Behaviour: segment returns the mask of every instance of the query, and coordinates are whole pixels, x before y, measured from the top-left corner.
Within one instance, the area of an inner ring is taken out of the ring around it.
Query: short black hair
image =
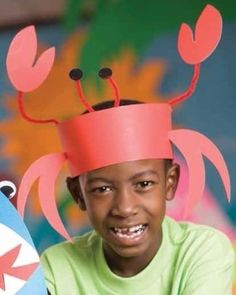
[[[108,100],[96,104],[91,107],[96,111],[107,109],[114,107],[114,100]],[[130,99],[121,99],[120,102],[119,106],[124,106],[136,104],[143,104],[144,102],[136,100]],[[82,113],[83,114],[89,113],[88,112],[88,110],[87,110]]]

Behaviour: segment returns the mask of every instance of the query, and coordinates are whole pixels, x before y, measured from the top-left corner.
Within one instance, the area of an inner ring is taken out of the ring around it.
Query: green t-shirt
[[[49,290],[52,295],[75,295],[79,294],[84,295],[110,295],[115,294],[124,295],[142,295],[146,294],[165,295],[232,295],[232,284],[234,257],[234,252],[230,241],[220,232],[212,228],[200,225],[196,225],[191,223],[178,223],[166,216],[162,226],[163,234],[162,244],[155,256],[146,268],[135,276],[126,278],[120,277],[112,272],[107,265],[103,254],[102,241],[101,237],[94,231],[88,233],[83,236],[74,238],[74,243],[65,242],[51,247],[44,252],[42,256],[42,264],[44,268],[46,281]]]

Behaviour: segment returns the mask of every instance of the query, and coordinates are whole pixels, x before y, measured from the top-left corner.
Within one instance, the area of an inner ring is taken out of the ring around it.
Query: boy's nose
[[[112,208],[111,212],[113,216],[126,217],[137,214],[138,210],[137,196],[134,195],[136,194],[127,189],[123,189],[119,191],[117,191]]]

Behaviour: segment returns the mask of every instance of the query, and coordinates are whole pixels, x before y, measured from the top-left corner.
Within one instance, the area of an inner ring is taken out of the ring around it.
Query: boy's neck
[[[155,244],[149,252],[142,255],[133,257],[123,257],[119,255],[115,252],[111,250],[108,246],[104,244],[103,246],[105,259],[106,259],[107,264],[112,272],[121,277],[131,277],[137,274],[147,267],[158,251],[161,245],[162,239],[162,234],[163,233],[159,234]]]

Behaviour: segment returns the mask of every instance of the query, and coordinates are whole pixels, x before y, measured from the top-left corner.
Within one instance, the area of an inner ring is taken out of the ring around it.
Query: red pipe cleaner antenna
[[[82,86],[80,81],[83,75],[83,72],[78,68],[73,68],[69,73],[70,78],[76,82],[77,90],[79,97],[81,101],[85,107],[89,112],[93,112],[94,110],[91,105],[87,102],[83,94]]]
[[[98,72],[99,77],[103,79],[107,79],[111,86],[113,91],[114,91],[115,97],[115,102],[114,107],[118,107],[120,104],[119,90],[117,84],[115,82],[112,78],[112,70],[109,68],[102,68],[101,70],[100,68],[99,74]]]
[[[192,79],[190,84],[187,90],[182,94],[169,100],[168,103],[172,106],[185,100],[193,94],[195,90],[199,77],[200,73],[200,64],[195,64],[194,67],[194,71]]]
[[[48,123],[53,123],[57,124],[60,122],[55,119],[44,119],[46,120],[40,119],[34,119],[27,115],[25,112],[23,104],[23,95],[24,93],[20,91],[18,91],[17,94],[17,98],[18,102],[19,110],[23,118],[28,121],[32,123],[37,123],[41,124]]]

